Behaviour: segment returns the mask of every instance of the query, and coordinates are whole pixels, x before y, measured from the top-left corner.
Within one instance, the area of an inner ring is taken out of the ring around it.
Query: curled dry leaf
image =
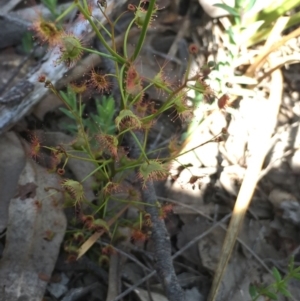
[[[0,300],[10,301],[17,300],[27,300],[36,301],[42,299],[46,288],[47,282],[50,278],[59,252],[60,245],[64,236],[66,225],[66,220],[62,206],[62,194],[59,190],[59,177],[55,174],[50,174],[43,168],[32,161],[28,160],[20,176],[18,186],[18,191],[14,198],[10,201],[8,222],[7,227],[5,248],[0,263],[0,276],[1,290]]]

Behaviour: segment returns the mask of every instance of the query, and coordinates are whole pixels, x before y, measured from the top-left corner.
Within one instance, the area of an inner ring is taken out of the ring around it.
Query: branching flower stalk
[[[91,17],[88,10],[83,8],[79,2],[79,0],[77,3],[77,7],[79,11],[83,14],[86,19],[90,24],[97,36],[104,46],[114,58],[118,60],[118,62],[123,64],[126,63],[126,60],[111,48],[107,43],[102,35],[98,29],[98,28],[91,18]],[[87,4],[86,0],[83,1],[87,8]]]
[[[154,186],[155,181],[167,178],[168,174],[167,166],[163,162],[174,158],[179,154],[174,145],[170,158],[152,160],[146,147],[149,133],[157,118],[168,109],[172,109],[176,118],[183,119],[190,115],[191,109],[187,104],[186,92],[193,88],[188,85],[190,81],[201,81],[203,77],[201,73],[189,79],[190,63],[182,82],[174,86],[165,75],[163,66],[153,78],[146,79],[139,72],[137,66],[137,59],[144,44],[146,34],[153,20],[158,9],[155,0],[143,1],[137,6],[129,5],[128,10],[134,16],[125,32],[123,55],[117,52],[114,29],[117,21],[112,22],[105,13],[105,2],[98,2],[98,7],[104,15],[110,26],[110,32],[93,17],[93,12],[89,7],[86,0],[74,2],[78,10],[91,26],[97,37],[96,49],[91,49],[83,46],[80,39],[76,38],[70,33],[60,35],[55,39],[56,45],[60,45],[61,56],[57,63],[73,66],[83,53],[93,53],[101,56],[107,74],[101,74],[95,67],[88,74],[90,78],[87,82],[87,86],[95,89],[99,93],[109,93],[113,100],[112,115],[113,131],[105,132],[106,126],[97,126],[92,130],[88,119],[82,117],[85,104],[81,103],[81,94],[68,98],[69,94],[60,94],[50,82],[44,81],[47,87],[65,104],[68,112],[61,110],[76,123],[75,132],[77,143],[71,144],[66,152],[65,158],[82,158],[73,154],[74,150],[86,155],[82,160],[93,162],[95,166],[94,170],[83,176],[81,181],[66,179],[62,181],[62,186],[76,202],[78,208],[84,198],[84,185],[91,176],[96,177],[96,184],[95,189],[99,198],[97,205],[91,205],[93,214],[85,215],[79,207],[77,215],[83,226],[82,231],[99,231],[103,228],[105,233],[110,233],[111,224],[105,222],[109,217],[116,216],[115,211],[109,209],[108,201],[117,199],[122,206],[124,202],[126,207],[135,205],[141,213],[138,221],[125,221],[131,225],[133,240],[152,239],[155,250],[155,267],[169,301],[184,301],[184,293],[178,282],[171,257],[171,245],[167,230],[164,223],[162,210],[158,203]],[[164,104],[158,109],[143,96],[150,87],[154,87],[167,95]],[[138,188],[125,190],[128,196],[124,198],[115,198],[114,193],[122,191],[124,179],[127,171],[134,171],[137,181]],[[129,57],[127,44],[130,30],[135,24],[140,30],[140,35],[133,54]],[[88,250],[95,241],[95,237],[100,237],[95,233],[79,247],[71,245],[69,249],[76,249],[81,255]],[[63,176],[67,161],[59,166],[57,172]],[[97,120],[101,125],[100,118],[103,110],[99,110]],[[143,229],[146,223],[151,235]],[[73,88],[78,90],[82,87],[74,84]],[[113,233],[118,232],[116,223]],[[107,40],[107,39],[111,40],[111,47]]]
[[[129,4],[127,13],[132,14],[132,19],[124,33],[123,53],[118,52],[115,36],[115,27],[125,11],[113,22],[106,13],[106,0],[96,0],[97,5],[88,4],[88,0],[75,0],[53,23],[40,18],[33,26],[40,40],[56,50],[60,56],[55,58],[55,63],[71,67],[79,60],[84,53],[91,53],[101,56],[105,74],[98,71],[96,66],[84,74],[90,78],[82,84],[70,84],[71,89],[66,92],[56,90],[54,79],[48,80],[45,75],[40,75],[39,80],[59,98],[66,108],[60,108],[62,112],[70,118],[72,123],[67,130],[77,138],[66,146],[59,145],[55,147],[43,146],[35,136],[31,137],[31,157],[37,161],[42,147],[51,151],[53,159],[51,171],[55,171],[63,178],[70,158],[94,163],[94,169],[79,179],[62,179],[61,186],[69,196],[69,200],[75,208],[77,218],[81,228],[70,240],[66,239],[65,249],[73,260],[86,253],[100,237],[105,234],[114,242],[114,237],[118,235],[119,227],[128,227],[131,231],[131,240],[136,241],[153,240],[155,267],[169,301],[183,301],[185,297],[176,276],[172,260],[170,239],[163,219],[166,214],[158,202],[154,185],[156,181],[164,179],[169,175],[166,163],[211,141],[222,141],[227,134],[226,129],[212,139],[180,154],[180,147],[175,138],[168,144],[169,157],[152,159],[154,153],[158,154],[159,148],[152,152],[147,150],[148,135],[157,119],[168,110],[172,110],[172,121],[179,117],[182,121],[191,116],[193,107],[187,102],[187,92],[192,89],[206,98],[214,98],[213,91],[205,81],[212,68],[209,63],[194,75],[190,76],[192,56],[188,58],[187,69],[181,82],[174,84],[166,76],[163,65],[153,78],[145,78],[138,70],[138,60],[149,28],[154,20],[158,7],[155,0],[141,0],[138,6]],[[56,24],[76,6],[80,14],[77,25],[90,25],[97,38],[96,49],[85,47],[79,37],[70,31],[65,32]],[[110,94],[110,101],[95,100],[96,114],[90,113],[87,119],[85,105],[82,101],[81,96],[85,87],[96,90],[98,94]],[[162,105],[158,108],[144,96],[151,86],[166,95]],[[131,56],[128,50],[129,31],[135,26],[140,30],[139,37]],[[123,213],[131,206],[135,206],[141,212],[136,220],[122,220]],[[85,184],[92,179],[93,196],[98,201],[94,204],[88,204],[85,194]],[[124,180],[130,172],[134,173],[136,186],[124,188]],[[217,102],[218,109],[223,110],[229,105],[228,96],[224,94]],[[109,260],[107,250],[103,250],[97,262],[102,263]],[[110,26],[105,27],[96,17],[100,11]],[[192,44],[189,48],[190,55],[197,53],[198,47]],[[81,207],[82,203],[87,204],[91,209],[87,215]],[[119,202],[111,210],[108,205],[110,201]],[[278,285],[284,280],[276,273]],[[116,196],[116,192],[124,192],[125,197]],[[255,301],[259,292],[255,290],[254,295]],[[284,293],[286,287],[280,287]],[[117,211],[118,206],[123,207]]]
[[[133,56],[131,57],[131,61],[134,61],[138,56],[141,50],[144,43],[144,41],[146,37],[147,31],[149,27],[151,20],[152,22],[153,14],[156,12],[157,8],[156,1],[154,0],[150,0],[148,6],[149,4],[147,12],[143,21],[142,27],[139,39],[136,46]],[[141,9],[141,2],[138,7],[137,10]]]

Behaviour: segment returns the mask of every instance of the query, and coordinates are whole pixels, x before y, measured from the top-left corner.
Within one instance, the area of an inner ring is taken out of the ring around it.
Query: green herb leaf
[[[280,282],[282,279],[281,275],[277,268],[275,267],[273,267],[272,272],[273,276],[277,282]]]
[[[229,6],[225,4],[217,3],[219,4],[214,4],[215,7],[218,7],[223,9],[229,13],[231,15],[236,17],[240,17],[240,15],[238,11],[233,7]]]

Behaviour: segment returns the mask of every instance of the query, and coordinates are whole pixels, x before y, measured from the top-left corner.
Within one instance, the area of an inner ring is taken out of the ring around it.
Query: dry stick
[[[263,163],[268,150],[269,141],[275,127],[282,96],[283,87],[282,82],[282,75],[280,70],[276,70],[272,75],[270,96],[264,105],[261,111],[257,115],[253,122],[257,121],[257,125],[255,135],[257,148],[253,150],[253,154],[249,162],[242,185],[239,192],[233,212],[232,218],[229,225],[222,251],[220,260],[217,267],[208,301],[215,301],[217,297],[218,291],[228,262],[230,257],[246,212],[249,205],[256,186]]]
[[[227,264],[233,249],[241,225],[250,202],[255,189],[262,165],[264,161],[266,154],[265,148],[267,147],[267,143],[273,130],[270,126],[265,128],[266,129],[261,128],[261,133],[257,132],[257,145],[259,145],[253,154],[248,166],[233,212],[233,216],[228,228],[228,231],[225,238],[225,243],[222,250],[222,254],[216,272],[212,287],[211,294],[208,300],[212,301],[216,300],[218,290]],[[278,101],[281,97],[282,89],[279,82],[274,90],[277,95],[271,92],[269,102],[275,101],[270,105],[269,111],[265,111],[267,118],[276,118],[278,110]],[[273,78],[276,76],[273,73]],[[272,110],[271,106],[275,107]],[[272,114],[269,113],[273,110]],[[273,122],[269,122],[269,125]]]
[[[220,226],[220,224],[224,223],[231,217],[231,213],[225,216],[225,217],[215,224],[209,229],[198,236],[196,237],[173,255],[171,258],[174,260],[189,248],[199,241],[200,240],[205,237],[210,233],[216,228]],[[155,270],[149,274],[136,283],[132,286],[126,290],[116,298],[112,301],[117,301],[122,299],[123,298],[127,295],[146,281],[156,274]]]
[[[106,301],[110,301],[112,300],[119,295],[120,289],[120,267],[121,257],[119,253],[115,253],[110,255],[109,266],[109,271],[108,286],[108,290],[107,294]]]
[[[267,58],[271,53],[279,48],[283,45],[289,40],[299,36],[300,34],[300,28],[298,28],[294,30],[294,31],[287,35],[283,37],[278,41],[266,48],[261,54],[256,57],[254,63],[250,66],[246,72],[246,75],[251,76],[253,76],[256,70],[264,64],[267,59]]]
[[[142,199],[146,204],[145,211],[150,214],[152,223],[151,232],[151,236],[154,246],[155,267],[166,295],[169,301],[185,301],[184,293],[178,281],[174,268],[171,255],[171,243],[164,221],[160,218],[159,211],[157,204],[157,198],[153,182],[152,180],[147,180],[144,186],[141,179],[138,183],[140,188]],[[129,134],[126,139],[130,147],[130,158],[137,159],[141,156],[141,151],[135,140],[131,134]],[[137,131],[133,132],[140,142],[144,141],[144,133]]]
[[[154,243],[154,250],[155,266],[159,277],[163,286],[168,299],[170,301],[174,300],[183,301],[184,299],[184,294],[182,289],[179,284],[174,268],[172,259],[171,258],[171,247],[170,238],[164,223],[163,219],[160,218],[158,208],[156,205],[157,199],[155,189],[152,180],[147,180],[145,188],[141,190],[142,199],[150,206],[146,206],[145,209],[151,216],[152,225],[151,232],[152,232],[151,237]]]
[[[291,54],[293,55],[286,56],[282,58],[278,58],[276,62],[276,65],[274,66],[260,77],[257,79],[258,83],[259,83],[263,82],[261,81],[268,77],[277,69],[279,69],[286,65],[288,65],[295,64],[300,62],[300,55],[298,54]]]
[[[97,282],[96,282],[84,287],[74,288],[70,289],[61,301],[72,301],[80,299],[98,287],[99,287],[99,283]]]

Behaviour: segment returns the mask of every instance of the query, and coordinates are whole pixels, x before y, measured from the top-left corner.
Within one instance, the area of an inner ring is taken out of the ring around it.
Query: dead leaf
[[[206,268],[212,272],[215,271],[218,263],[219,257],[221,256],[221,252],[222,246],[225,236],[225,232],[224,230],[220,228],[215,228],[211,233],[200,240],[198,244],[200,258],[203,265]],[[203,231],[202,228],[201,231]]]
[[[181,232],[178,234],[177,239],[177,245],[178,249],[180,249],[196,237],[206,230],[209,226],[204,219],[198,218],[191,219],[190,217],[190,222],[182,227]],[[185,251],[182,255],[185,259],[195,264],[200,266],[200,260],[199,251],[196,244],[195,244]]]
[[[9,208],[9,217],[7,226],[6,241],[5,247],[0,265],[1,301],[8,301],[23,300],[40,301],[43,297],[47,284],[48,279],[50,279],[59,251],[60,245],[63,239],[66,227],[66,220],[62,206],[62,194],[59,190],[59,177],[55,174],[49,174],[46,170],[32,161],[27,160],[25,167],[20,175],[19,184],[19,191],[17,196],[11,200]],[[45,239],[49,232],[51,232],[51,239]]]
[[[0,137],[0,190],[1,191],[0,198],[0,233],[6,228],[8,217],[8,209],[10,200],[11,200],[16,192],[18,182],[20,174],[23,169],[25,165],[25,154],[19,139],[15,133],[11,132],[8,132]]]

